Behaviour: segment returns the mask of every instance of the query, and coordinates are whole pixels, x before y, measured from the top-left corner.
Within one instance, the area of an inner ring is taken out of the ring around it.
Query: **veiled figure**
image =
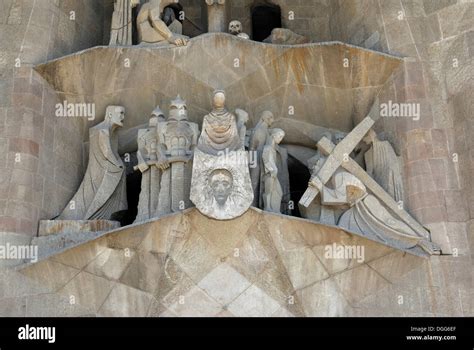
[[[90,145],[88,166],[82,182],[77,192],[57,220],[96,220],[100,219],[109,220],[114,213],[127,209],[126,186],[126,178],[124,165],[118,153],[118,139],[116,133],[117,128],[122,127],[125,111],[123,107],[119,106],[107,106],[105,120],[89,130]]]
[[[365,161],[368,174],[376,180],[397,202],[404,201],[404,192],[399,159],[396,154],[391,144],[387,141],[383,141],[379,140],[376,134],[373,130],[370,130],[364,140],[365,144],[366,143],[372,146],[365,154]]]
[[[240,137],[235,115],[227,110],[225,107],[225,93],[222,91],[215,91],[213,99],[213,109],[209,114],[204,117],[202,128],[202,132],[198,144],[198,149],[207,154],[219,155],[226,151],[234,151],[243,149],[244,146]]]

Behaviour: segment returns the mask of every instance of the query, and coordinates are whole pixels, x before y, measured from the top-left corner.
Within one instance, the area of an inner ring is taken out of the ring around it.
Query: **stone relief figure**
[[[102,219],[107,220],[111,219],[113,213],[128,209],[127,208],[125,169],[124,165],[118,153],[118,139],[116,134],[116,130],[123,125],[125,113],[124,107],[118,106],[107,106],[105,120],[89,130],[90,149],[89,150],[89,162],[82,182],[78,190],[72,199],[57,220],[97,220]]]
[[[176,99],[171,102],[170,107],[169,117],[167,121],[158,123],[158,138],[169,167],[163,170],[158,201],[158,215],[180,211],[190,207],[191,205],[189,198],[190,186],[192,170],[192,162],[193,154],[199,134],[198,124],[188,121],[187,106],[185,101],[178,95]]]
[[[277,152],[276,148],[283,139],[285,135],[284,131],[280,129],[272,129],[263,150],[262,156],[263,180],[262,182],[263,186],[262,193],[264,210],[277,213],[281,213],[281,209],[283,194],[283,189],[278,177]]]
[[[399,159],[392,146],[388,141],[383,141],[379,140],[375,132],[371,129],[367,134],[363,140],[367,144],[371,146],[365,154],[364,156],[367,172],[372,177],[398,202],[404,202],[404,192]]]
[[[117,45],[121,46],[126,45],[132,45],[132,30],[133,24],[132,9],[140,4],[140,0],[114,0],[114,11],[112,17],[111,32],[109,45]]]
[[[227,111],[225,107],[225,93],[219,90],[214,93],[213,100],[213,111],[204,117],[201,135],[199,139],[197,148],[194,153],[191,189],[190,198],[200,212],[207,216],[219,220],[226,220],[236,218],[246,212],[253,201],[253,194],[248,165],[248,154],[244,149],[245,125],[249,115],[243,110],[235,111],[239,116],[239,126],[237,124],[235,115]]]
[[[189,38],[180,34],[172,32],[163,19],[164,13],[164,9],[170,5],[175,4],[176,0],[149,0],[148,2],[141,6],[137,19],[137,25],[140,44],[144,44],[169,43],[178,46],[186,46]]]
[[[322,200],[322,195],[323,191],[321,191],[311,203],[306,207],[300,204],[299,207],[300,212],[303,217],[309,219],[329,225],[336,225],[339,217],[343,212],[344,210],[342,206],[330,205],[323,205]],[[316,176],[327,159],[327,157],[321,154],[318,148],[316,154],[306,162],[312,178]],[[331,184],[333,189],[340,188],[341,184],[336,184],[334,179]],[[333,138],[331,133],[323,133],[323,136],[330,140]],[[340,141],[338,137],[334,137],[336,143]],[[330,187],[325,187],[326,191],[330,190]],[[336,173],[341,172],[338,169]]]
[[[249,120],[249,114],[245,111],[241,109],[236,109],[235,114],[236,112],[237,118],[237,127],[239,131],[239,136],[244,147],[248,147],[247,130],[247,124]]]
[[[237,20],[234,20],[229,23],[229,33],[240,38],[245,39],[250,39],[249,35],[245,33],[242,32],[243,28],[242,24],[241,22]]]
[[[250,137],[249,147],[249,151],[254,153],[255,162],[254,166],[250,168],[250,174],[252,183],[252,187],[254,191],[254,197],[253,206],[258,207],[260,203],[261,198],[260,194],[261,168],[262,157],[263,149],[265,145],[268,135],[268,131],[274,122],[274,117],[271,111],[264,111],[261,115],[260,120],[252,131]]]
[[[422,253],[421,250],[433,255],[439,249],[430,241],[429,232],[400,207],[390,195],[349,156],[352,151],[371,129],[374,120],[367,116],[363,121],[352,130],[338,145],[334,145],[328,138],[324,137],[317,144],[320,156],[320,164],[315,168],[315,172],[310,181],[310,185],[300,201],[301,206],[308,208],[315,197],[320,196],[322,208],[326,207],[343,208],[347,205],[349,209],[343,213],[337,221],[339,226],[397,248]]]
[[[194,158],[193,169],[193,180],[191,188],[191,199],[201,213],[211,218],[219,220],[229,220],[240,216],[246,212],[250,206],[253,198],[248,170],[248,165],[244,163],[245,158],[242,158],[242,164],[238,165],[234,160],[228,157],[208,155],[196,150]]]
[[[243,145],[237,125],[236,118],[234,114],[228,111],[225,107],[225,99],[226,99],[224,91],[219,90],[214,92],[213,103],[213,109],[209,114],[204,117],[202,128],[202,132],[198,142],[198,149],[203,152],[209,154],[218,155],[222,152],[228,151],[229,152],[243,149]]]
[[[271,34],[268,38],[263,41],[266,43],[285,45],[294,45],[301,44],[310,43],[310,40],[306,37],[298,34],[288,29],[282,28],[273,29]]]
[[[135,168],[142,172],[141,191],[139,196],[138,213],[135,222],[141,222],[152,218],[158,215],[158,201],[161,184],[161,176],[163,171],[169,168],[169,164],[158,136],[158,123],[165,121],[164,114],[158,106],[152,113],[149,122],[149,128],[139,130],[138,135],[138,150],[137,154],[138,164]]]

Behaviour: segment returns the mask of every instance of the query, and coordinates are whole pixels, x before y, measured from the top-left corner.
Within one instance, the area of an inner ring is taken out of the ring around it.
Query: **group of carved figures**
[[[178,19],[175,13],[185,13],[178,10],[181,8],[178,0],[149,0],[141,5],[141,0],[115,0],[111,29],[110,45],[132,45],[132,28],[134,23],[132,12],[133,8],[139,7],[138,14],[136,20],[136,25],[138,36],[138,40],[141,45],[155,45],[170,44],[178,46],[186,46],[190,38],[183,34],[183,26],[179,17]],[[275,28],[270,36],[263,42],[277,44],[285,44],[289,45],[309,43],[309,39],[284,28]],[[228,25],[228,33],[243,39],[250,39],[249,35],[243,32],[243,27],[241,22],[237,20],[231,20]],[[207,0],[208,6],[221,6],[225,1],[219,0]]]
[[[197,124],[189,121],[186,103],[179,96],[171,102],[167,119],[158,106],[151,114],[147,128],[138,131],[137,170],[142,172],[142,181],[136,222],[183,210],[194,204],[201,213],[213,219],[224,220],[236,218],[246,212],[252,204],[269,212],[289,214],[290,191],[287,148],[281,145],[286,133],[280,128],[272,128],[274,117],[270,111],[264,111],[255,127],[247,131],[248,113],[241,109],[231,112],[225,108],[225,91],[216,91],[213,96],[213,110],[203,118],[201,132]],[[383,242],[408,249],[417,245],[429,253],[435,248],[427,241],[429,233],[403,209],[403,185],[398,158],[389,142],[379,140],[372,128],[374,121],[367,117],[348,134],[325,133],[316,145],[315,155],[305,162],[312,176],[299,204],[300,211],[303,217],[326,224],[339,226]],[[114,213],[127,209],[125,167],[118,153],[117,128],[122,126],[125,113],[123,106],[108,106],[104,122],[90,129],[90,146],[88,167],[79,190],[58,219],[67,220],[82,220],[111,219]],[[364,148],[365,152],[355,156],[355,150]],[[358,163],[364,163],[366,170]]]

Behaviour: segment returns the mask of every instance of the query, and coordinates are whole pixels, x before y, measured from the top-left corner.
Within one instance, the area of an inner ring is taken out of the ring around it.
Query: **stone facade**
[[[268,215],[252,210],[236,221],[226,222],[226,232],[236,232],[223,238],[218,231],[188,231],[181,221],[209,226],[196,211],[121,230],[25,268],[21,274],[5,270],[0,282],[10,281],[8,288],[0,288],[0,315],[49,315],[172,316],[181,315],[294,316],[473,316],[474,186],[474,153],[472,112],[474,108],[474,2],[457,0],[275,0],[282,13],[282,26],[310,39],[314,44],[291,47],[244,41],[225,34],[208,34],[192,39],[187,48],[118,48],[96,47],[108,44],[113,0],[53,1],[4,0],[0,4],[0,244],[26,244],[38,233],[38,221],[52,219],[60,213],[79,186],[87,165],[88,129],[100,122],[107,105],[122,104],[129,115],[119,136],[119,154],[136,151],[136,132],[147,122],[150,110],[180,93],[189,102],[189,120],[201,124],[202,118],[211,108],[211,91],[226,88],[229,108],[245,107],[250,116],[249,125],[255,126],[262,111],[271,110],[276,120],[275,127],[285,128],[287,143],[312,147],[325,131],[351,131],[367,114],[374,102],[419,105],[420,117],[380,117],[375,125],[377,133],[390,142],[401,159],[407,211],[430,230],[433,239],[445,254],[425,260],[407,255],[336,229],[289,218],[276,217],[292,238],[280,243]],[[353,262],[337,267],[321,259],[322,242],[331,243],[359,239],[374,259],[359,265]],[[56,104],[65,102],[95,103],[97,119],[56,117]],[[251,7],[265,2],[257,0],[232,0],[229,17],[243,23],[243,32],[252,34]],[[268,253],[279,262],[275,271],[255,261],[236,262],[229,250],[246,246],[252,252]],[[187,17],[205,32],[202,4],[197,0],[180,0]],[[182,286],[171,286],[167,280],[154,280],[155,272],[163,276],[166,253],[172,255],[171,276],[185,276]],[[228,294],[217,295],[215,286],[221,275],[234,276]],[[78,307],[58,303],[68,292],[78,296]],[[181,307],[176,298],[183,295],[196,301],[197,308]],[[192,257],[202,259],[204,271],[194,271]],[[172,235],[176,247],[161,246],[163,238]],[[263,231],[242,230],[251,221]],[[300,134],[295,131],[310,124],[319,125]],[[290,296],[297,302],[290,308],[283,299]],[[396,302],[400,294],[408,302],[402,306]],[[328,229],[337,239],[326,241]],[[131,255],[125,258],[122,250],[131,248]],[[124,60],[131,60],[131,66],[124,68]],[[193,252],[183,249],[192,243]],[[302,265],[307,273],[297,273]],[[289,252],[278,251],[288,245]]]

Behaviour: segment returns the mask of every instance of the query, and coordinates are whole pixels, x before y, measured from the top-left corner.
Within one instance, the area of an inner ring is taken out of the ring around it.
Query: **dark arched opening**
[[[301,217],[298,204],[303,194],[307,189],[310,178],[310,173],[308,169],[305,165],[295,158],[289,155],[288,160],[288,165],[290,181],[290,199],[295,207],[292,211],[293,216]]]
[[[269,36],[274,28],[282,28],[281,15],[281,10],[279,6],[273,4],[267,3],[255,5],[252,9],[252,40],[263,42]]]

